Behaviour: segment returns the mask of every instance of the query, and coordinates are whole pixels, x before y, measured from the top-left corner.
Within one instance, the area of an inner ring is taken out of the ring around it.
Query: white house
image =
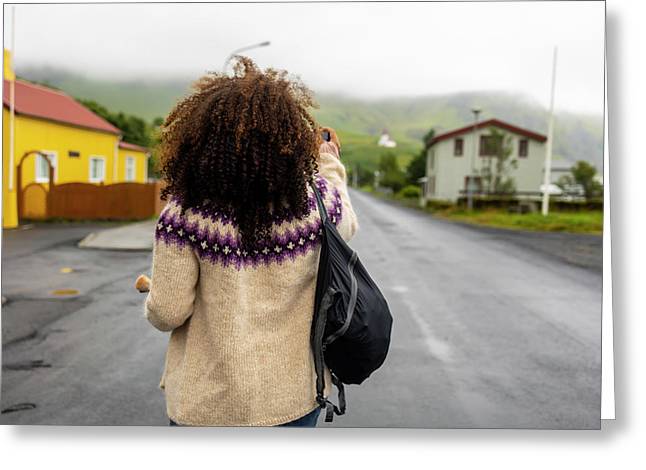
[[[517,193],[530,192],[538,193],[543,180],[543,170],[545,154],[545,143],[547,139],[544,135],[495,119],[484,121],[435,136],[432,140],[427,154],[426,175],[423,186],[423,197],[426,201],[431,199],[456,201],[459,197],[464,196],[470,176],[473,176],[474,191],[483,191],[482,170],[494,160],[489,158],[495,150],[490,128],[494,128],[511,138],[512,153],[510,159],[517,160],[517,167],[510,170],[509,175],[515,182]]]
[[[397,143],[393,140],[392,140],[388,133],[386,129],[385,128],[382,132],[382,133],[378,142],[378,145],[383,147],[392,148],[396,147]]]

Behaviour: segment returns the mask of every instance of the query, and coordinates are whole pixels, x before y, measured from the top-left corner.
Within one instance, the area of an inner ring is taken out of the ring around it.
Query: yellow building
[[[109,184],[125,182],[147,183],[148,149],[121,141],[123,132],[61,91],[15,79],[11,65],[11,55],[5,50],[4,58],[3,105],[3,228],[16,227],[18,223],[17,194],[18,184],[23,189],[34,183],[40,184],[41,188],[24,193],[23,216],[36,218],[45,214],[45,198],[41,195],[47,192],[49,178],[49,165],[44,155],[48,156],[54,169],[54,184],[78,182],[97,184]],[[21,183],[17,181],[18,165],[21,165]]]
[[[122,141],[118,144],[118,157],[115,166],[118,181],[123,182],[146,182],[148,179],[148,159],[150,152],[148,148]]]

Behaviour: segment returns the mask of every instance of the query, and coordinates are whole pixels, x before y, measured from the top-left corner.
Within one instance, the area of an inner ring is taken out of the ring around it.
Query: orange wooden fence
[[[98,219],[111,220],[132,220],[149,218],[159,214],[163,203],[160,199],[160,183],[120,183],[108,185],[97,185],[85,183],[70,183],[55,185],[49,193],[49,202],[46,213],[46,218],[58,218],[76,220]]]

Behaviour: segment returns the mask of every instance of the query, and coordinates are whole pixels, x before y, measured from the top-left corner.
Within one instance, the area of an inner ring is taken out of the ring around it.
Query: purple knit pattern
[[[235,239],[229,233],[223,234],[217,229],[208,230],[200,227],[197,221],[189,222],[178,214],[163,212],[158,221],[155,233],[156,240],[181,247],[190,246],[201,259],[227,267],[234,267],[239,270],[244,267],[253,267],[275,263],[282,263],[286,260],[293,260],[298,256],[303,255],[318,246],[322,232],[320,218],[313,222],[297,222],[293,228],[287,228],[283,234],[277,234],[245,250],[241,246],[239,239]],[[338,190],[333,188],[331,200],[325,204],[331,222],[338,226],[342,218],[342,202]],[[227,224],[233,224],[232,219],[224,214],[200,208],[186,210],[198,214],[203,218]],[[285,211],[275,214],[275,223],[294,222],[295,216]],[[326,181],[319,177],[315,181],[325,201],[328,192]],[[315,198],[313,194],[309,198],[309,211],[306,218],[317,209]]]

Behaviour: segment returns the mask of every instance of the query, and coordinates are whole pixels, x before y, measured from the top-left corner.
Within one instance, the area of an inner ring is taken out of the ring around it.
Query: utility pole
[[[557,52],[557,48],[555,45],[553,53],[553,63],[552,76],[551,91],[550,106],[548,118],[548,134],[547,138],[545,159],[542,204],[542,212],[543,216],[547,216],[549,212],[549,191],[551,183],[551,167],[552,153],[554,109],[555,82],[556,78]]]
[[[473,152],[470,159],[469,166],[469,173],[467,185],[467,207],[469,211],[473,210],[473,193],[475,170],[475,162],[477,158],[477,150],[478,146],[477,131],[478,119],[481,109],[477,108],[471,108],[474,115],[473,138]]]

